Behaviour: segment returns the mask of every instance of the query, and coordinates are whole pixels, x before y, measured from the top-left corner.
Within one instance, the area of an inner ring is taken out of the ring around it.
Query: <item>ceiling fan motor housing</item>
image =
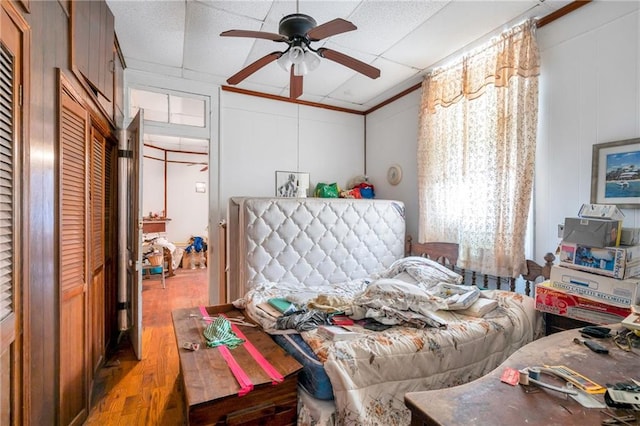
[[[304,38],[309,31],[317,26],[317,23],[313,17],[304,14],[296,13],[285,16],[282,18],[279,24],[279,34],[283,35],[291,39],[297,36]]]

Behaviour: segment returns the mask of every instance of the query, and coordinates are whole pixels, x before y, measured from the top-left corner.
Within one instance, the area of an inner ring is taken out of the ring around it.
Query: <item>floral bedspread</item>
[[[331,381],[335,397],[336,423],[340,425],[409,425],[410,413],[404,404],[404,394],[408,392],[444,388],[469,382],[490,372],[521,347],[542,335],[542,320],[534,308],[534,300],[528,296],[499,290],[484,290],[481,296],[498,300],[498,307],[481,318],[465,316],[452,311],[437,310],[438,317],[446,322],[446,328],[425,327],[421,328],[394,326],[384,331],[373,331],[361,328],[359,337],[349,340],[331,341],[315,330],[301,332],[302,336],[322,362]],[[350,300],[362,294],[371,283],[370,278],[351,282],[311,289],[288,283],[265,283],[254,287],[240,303],[251,318],[260,322],[268,332],[284,332],[273,328],[273,319],[256,306],[274,297],[306,298],[316,291],[334,296],[340,300]]]

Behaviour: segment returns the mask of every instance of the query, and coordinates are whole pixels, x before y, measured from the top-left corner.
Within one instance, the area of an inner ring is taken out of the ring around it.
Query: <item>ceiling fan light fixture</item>
[[[287,72],[289,72],[292,65],[297,65],[303,62],[305,53],[304,49],[300,46],[293,46],[284,54],[276,62]]]
[[[294,75],[299,76],[303,76],[316,69],[320,63],[320,58],[314,53],[299,46],[293,46],[287,53],[282,55],[276,62],[288,73],[293,65],[294,68]]]
[[[308,70],[309,72],[313,71],[319,67],[321,61],[318,55],[310,51],[306,51],[304,57],[303,62]]]
[[[276,62],[278,63],[278,64],[284,71],[289,72],[290,69],[293,64],[288,54],[284,54],[278,58]]]
[[[309,51],[305,51],[303,59],[300,63],[294,63],[294,75],[299,76],[303,76],[314,70],[319,66],[320,60],[318,56],[313,53]]]
[[[304,60],[305,53],[304,49],[300,46],[293,46],[289,51],[288,55],[290,60],[295,65],[302,63]]]

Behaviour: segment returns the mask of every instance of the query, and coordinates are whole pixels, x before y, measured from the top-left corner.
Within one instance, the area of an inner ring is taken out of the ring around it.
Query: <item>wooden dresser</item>
[[[172,219],[166,218],[160,218],[156,219],[143,219],[143,233],[157,233],[166,232],[166,223]]]
[[[238,396],[240,386],[218,348],[208,348],[205,343],[203,332],[206,325],[199,308],[175,309],[172,313],[175,335],[179,353],[181,375],[184,389],[186,407],[189,425],[255,425],[259,424],[278,425],[295,425],[297,418],[297,373],[302,367],[294,358],[289,355],[258,327],[238,326],[246,337],[281,375],[285,377],[284,381],[274,386],[270,378],[249,353],[243,345],[231,351],[233,357],[247,374],[255,389],[243,396]],[[208,314],[212,316],[223,313],[230,318],[244,315],[229,304],[206,307]],[[183,348],[183,343],[200,343],[200,350],[192,351]]]
[[[604,387],[607,383],[628,382],[630,378],[639,379],[640,351],[637,347],[633,352],[625,352],[614,345],[610,339],[596,341],[609,349],[609,354],[597,354],[585,346],[573,343],[574,337],[580,337],[579,330],[569,330],[553,334],[528,344],[509,357],[503,364],[487,375],[470,383],[446,389],[407,393],[404,401],[412,413],[411,425],[473,425],[477,424],[506,425],[545,425],[580,426],[601,425],[603,420],[611,418],[599,408],[585,408],[573,399],[553,390],[541,389],[531,393],[526,393],[523,386],[514,386],[501,382],[500,378],[507,366],[520,370],[526,367],[548,365],[563,365],[587,377]],[[543,374],[540,380],[561,387],[565,383],[556,377]],[[627,410],[612,410],[611,413],[622,414]],[[594,397],[603,402],[603,395],[599,394]],[[636,415],[636,425],[640,417],[640,411]]]

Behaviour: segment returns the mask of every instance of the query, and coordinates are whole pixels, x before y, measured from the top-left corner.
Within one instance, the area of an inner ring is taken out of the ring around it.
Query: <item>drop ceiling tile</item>
[[[373,1],[363,3],[349,18],[357,26],[358,30],[333,37],[331,41],[341,46],[375,55],[379,55],[419,26],[426,20],[435,14],[449,2],[446,1]]]
[[[425,69],[453,54],[469,44],[499,28],[506,22],[524,13],[539,2],[532,0],[525,1],[503,1],[451,2],[436,14],[421,25],[413,32],[382,54],[383,58],[417,68]]]
[[[119,1],[109,0],[107,4],[115,17],[115,30],[124,55],[144,62],[177,67],[182,67],[183,40],[185,33],[185,2],[155,1]],[[158,31],[159,27],[163,31]]]
[[[197,5],[216,9],[238,17],[252,18],[259,21],[263,21],[272,7],[272,1],[268,0],[252,1],[240,0],[192,0],[188,2],[193,5]]]
[[[378,79],[373,80],[358,73],[354,73],[354,75],[341,86],[329,94],[329,98],[352,102],[358,104],[364,104],[372,98],[378,93],[389,89],[395,86],[399,83],[414,76],[421,71],[419,70],[389,61],[383,58],[379,58],[370,64],[382,70],[381,75]]]
[[[190,29],[184,41],[185,46],[184,63],[185,68],[195,71],[209,73],[229,77],[244,67],[246,58],[255,42],[254,38],[234,37],[221,37],[220,33],[227,30],[236,29],[242,29],[258,31],[261,27],[261,23],[251,18],[239,17],[223,11],[196,3],[189,5],[187,12],[187,22]]]

